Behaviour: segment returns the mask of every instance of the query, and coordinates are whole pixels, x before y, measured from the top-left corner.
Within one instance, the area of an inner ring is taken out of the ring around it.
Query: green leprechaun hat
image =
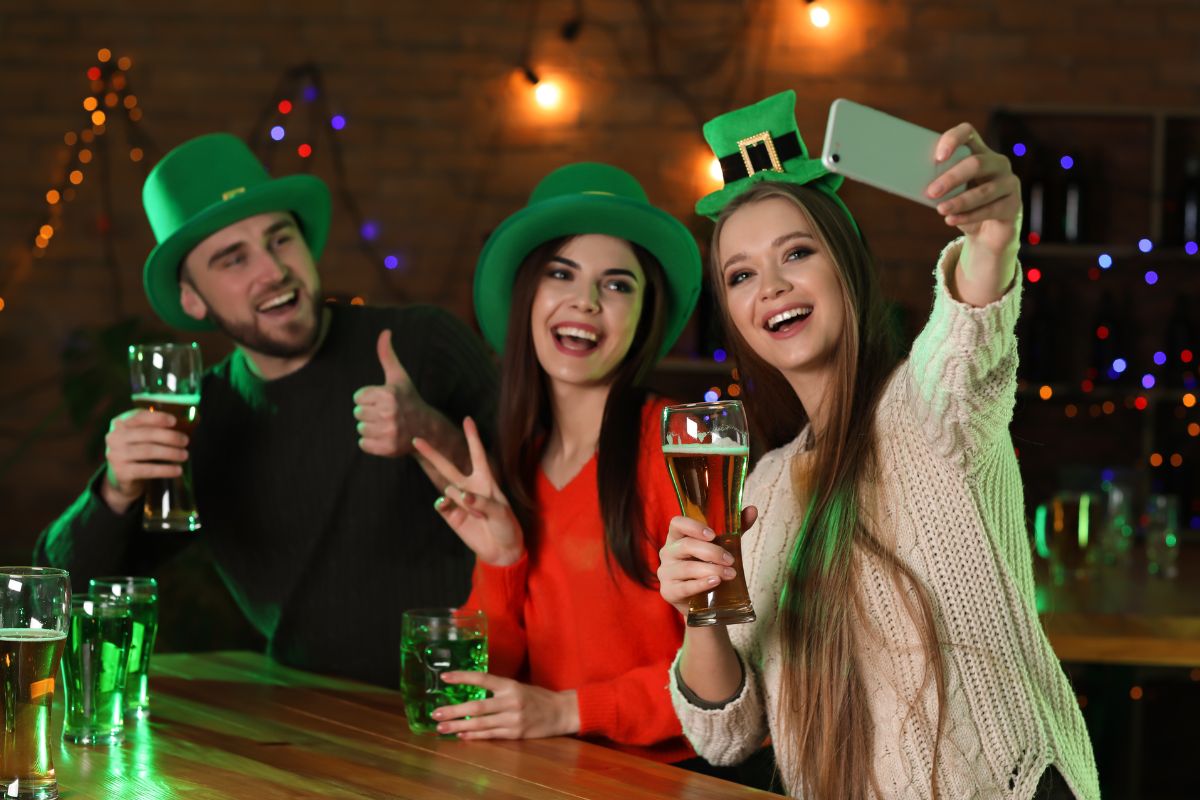
[[[154,311],[171,327],[188,330],[212,329],[210,321],[193,319],[181,308],[179,278],[181,265],[187,254],[208,236],[247,217],[269,212],[290,211],[295,215],[314,260],[320,256],[326,242],[331,220],[331,198],[326,184],[314,176],[301,174],[272,179],[245,143],[227,132],[200,136],[175,147],[153,167],[143,187],[143,205],[158,244],[147,257],[143,274],[145,291]]]
[[[666,282],[666,317],[661,355],[665,355],[678,338],[693,311],[699,295],[702,269],[698,246],[688,229],[672,215],[650,203],[639,181],[624,170],[603,163],[585,162],[563,166],[544,177],[532,191],[528,204],[502,222],[487,240],[478,260],[474,286],[474,301],[477,318],[485,338],[498,353],[503,351],[507,334],[513,287],[517,271],[529,253],[545,242],[568,235],[603,234],[634,242],[649,251],[661,264]]]
[[[758,182],[771,181],[808,185],[827,193],[853,222],[853,217],[836,193],[843,181],[842,176],[830,172],[819,159],[809,158],[807,147],[799,134],[795,118],[796,93],[788,90],[707,121],[703,128],[704,137],[719,160],[725,184],[723,188],[704,197],[696,205],[696,213],[715,220],[729,202]]]

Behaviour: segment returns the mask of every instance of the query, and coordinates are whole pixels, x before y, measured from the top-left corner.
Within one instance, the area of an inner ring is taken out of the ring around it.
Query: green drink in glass
[[[132,576],[107,576],[92,579],[89,583],[90,592],[95,595],[109,595],[123,599],[128,603],[131,613],[131,638],[128,650],[127,685],[125,711],[127,717],[145,718],[149,716],[149,667],[158,626],[157,585],[155,578]]]
[[[128,601],[109,595],[88,595],[72,599],[71,622],[62,663],[65,697],[64,740],[81,744],[117,744],[123,740],[125,695],[132,627],[131,609]]]
[[[401,685],[409,727],[416,734],[436,734],[436,722],[431,715],[436,708],[485,698],[488,692],[484,688],[468,685],[442,683],[441,674],[450,671],[487,671],[488,658],[486,618],[482,611],[447,609],[420,609],[403,612],[402,621],[401,666]]]

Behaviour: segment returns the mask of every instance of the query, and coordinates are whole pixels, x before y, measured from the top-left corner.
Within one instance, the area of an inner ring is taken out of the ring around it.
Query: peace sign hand
[[[446,522],[481,561],[493,566],[508,566],[519,560],[525,552],[521,528],[491,472],[486,453],[473,420],[468,417],[462,422],[471,460],[471,474],[463,475],[454,464],[427,441],[419,437],[413,439],[413,446],[434,468],[452,482],[435,502],[435,508]]]

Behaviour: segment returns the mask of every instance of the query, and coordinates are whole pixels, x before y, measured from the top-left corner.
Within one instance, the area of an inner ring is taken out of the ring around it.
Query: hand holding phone
[[[936,198],[930,198],[926,193],[929,184],[972,152],[965,146],[958,146],[946,160],[938,162],[935,156],[935,149],[941,134],[849,100],[838,98],[831,106],[823,145],[822,162],[830,171],[934,208],[963,191],[962,184]]]

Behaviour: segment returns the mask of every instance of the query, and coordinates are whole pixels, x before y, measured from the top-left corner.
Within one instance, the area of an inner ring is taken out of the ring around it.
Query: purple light
[[[1098,263],[1101,269],[1107,270],[1112,267],[1113,260],[1110,254],[1105,253],[1098,256]]]
[[[1150,389],[1154,387],[1155,383],[1155,377],[1151,374],[1145,374],[1142,378],[1142,384],[1145,389]]]
[[[1143,238],[1139,240],[1138,245],[1139,250],[1143,253],[1150,253],[1153,247],[1153,243],[1147,238]]]
[[[1152,270],[1148,270],[1145,274],[1144,278],[1146,283],[1149,285],[1155,285],[1158,281],[1158,274]]]
[[[277,125],[271,128],[270,135],[274,141],[280,141],[284,139],[286,133],[284,127],[279,125]]]
[[[1158,351],[1154,353],[1153,359],[1155,364],[1160,366],[1166,364],[1167,358],[1166,353],[1162,351]]]
[[[346,126],[346,121],[343,115],[336,115],[331,118],[331,125],[334,130],[343,130]]]
[[[303,97],[306,102],[312,102],[317,98],[318,94],[317,87],[308,84],[303,91]]]
[[[1072,157],[1068,155],[1064,155],[1060,160],[1060,164],[1064,170],[1070,170],[1074,165],[1074,161]]]
[[[378,224],[373,221],[366,221],[361,225],[360,232],[361,237],[368,241],[373,241],[378,238],[379,232]]]
[[[719,394],[712,390],[710,390],[705,393],[704,398],[705,402],[716,402],[719,398]]]
[[[721,349],[716,349],[713,353],[713,358],[715,362],[721,363],[726,361],[727,355],[725,350]]]
[[[1191,255],[1196,255],[1199,250],[1200,252],[1200,246],[1194,241],[1190,241],[1185,244],[1184,249],[1186,254]]]
[[[1118,374],[1123,373],[1127,367],[1127,363],[1125,359],[1121,358],[1118,358],[1113,361],[1112,370]]]
[[[1189,524],[1189,528],[1196,529],[1200,528],[1200,515],[1195,515],[1190,518]]]
[[[397,257],[393,255],[388,255],[384,260],[384,264],[387,269],[392,270],[396,269],[398,267],[399,261]]]
[[[1115,380],[1119,377],[1119,373],[1111,367],[1107,370],[1106,375],[1109,380]]]
[[[1114,480],[1115,476],[1115,471],[1112,469],[1104,469],[1101,474],[1102,480],[1110,482]]]
[[[1025,144],[1021,143],[1017,143],[1013,145],[1012,151],[1014,155],[1020,157],[1025,155],[1027,151]]]

